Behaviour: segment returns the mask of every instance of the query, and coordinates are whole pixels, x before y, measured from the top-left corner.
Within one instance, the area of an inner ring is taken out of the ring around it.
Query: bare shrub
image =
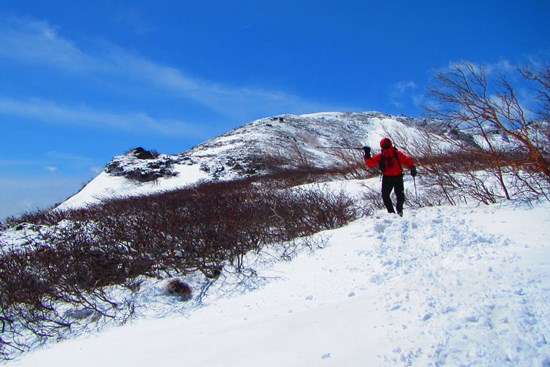
[[[295,252],[291,246],[295,239],[346,224],[360,215],[355,203],[343,193],[323,190],[287,189],[289,184],[299,184],[333,174],[328,170],[311,170],[295,172],[282,171],[261,179],[208,183],[192,188],[139,197],[120,198],[78,210],[46,212],[26,216],[11,223],[36,222],[35,235],[28,238],[28,245],[23,249],[6,250],[0,256],[0,324],[3,330],[0,351],[6,356],[29,348],[28,334],[42,340],[69,332],[90,318],[123,322],[134,313],[133,305],[114,299],[109,290],[113,287],[124,287],[131,293],[140,288],[134,280],[141,276],[168,278],[199,272],[209,279],[216,279],[223,269],[251,277],[256,273],[245,262],[245,255],[252,251],[259,251],[268,244],[287,242],[286,256]],[[74,318],[75,312],[60,312],[60,305],[78,311],[77,315],[94,315]],[[173,283],[173,292],[179,292],[184,289]]]
[[[374,189],[365,185],[365,190],[362,196],[364,204],[364,209],[367,213],[371,213],[385,208],[381,195],[380,189]]]
[[[437,205],[447,204],[454,205],[471,202],[489,204],[505,199],[517,198],[532,200],[543,197],[548,198],[548,191],[550,184],[542,172],[535,172],[527,166],[517,164],[523,159],[520,152],[515,150],[493,149],[490,153],[470,139],[463,136],[451,126],[444,126],[440,125],[431,130],[412,138],[396,133],[392,136],[401,147],[413,156],[414,161],[420,166],[419,170],[424,191],[420,201]]]
[[[549,138],[548,112],[550,108],[548,96],[550,69],[547,65],[538,74],[525,68],[520,71],[523,76],[534,83],[539,103],[538,107],[528,113],[519,101],[511,84],[504,77],[489,79],[484,69],[470,63],[462,62],[436,73],[434,77],[435,86],[428,91],[438,104],[425,107],[428,116],[436,119],[425,133],[412,137],[397,131],[392,132],[392,140],[418,163],[425,191],[423,196],[429,202],[455,205],[472,201],[487,204],[503,199],[519,198],[529,200],[547,198],[550,185],[548,164]],[[463,131],[472,135],[467,136]]]
[[[339,171],[342,176],[346,178],[362,179],[365,178],[372,177],[375,173],[364,164],[363,151],[355,148],[345,149],[347,148],[339,149],[333,148],[329,150],[330,154],[336,158],[340,162]]]
[[[502,180],[503,173],[499,171],[499,167],[508,166],[524,167],[545,174],[547,181],[550,177],[550,167],[548,153],[548,134],[538,141],[535,128],[538,124],[542,130],[547,131],[549,126],[548,115],[550,101],[548,97],[550,89],[550,66],[546,65],[540,72],[534,72],[526,68],[520,71],[522,76],[533,85],[541,104],[532,107],[532,111],[527,111],[517,96],[516,92],[509,80],[502,76],[494,80],[489,78],[485,69],[469,62],[462,62],[453,65],[448,69],[437,72],[434,76],[434,86],[428,92],[435,98],[437,105],[424,107],[429,115],[461,129],[469,129],[481,138],[482,144],[478,145],[478,154],[483,154],[495,162],[494,166]],[[495,141],[494,136],[499,136],[510,142],[508,148],[517,159],[513,161],[503,161],[499,159],[504,153]]]
[[[328,192],[320,189],[304,190],[289,191],[282,196],[278,196],[271,203],[270,209],[272,213],[271,217],[272,221],[278,229],[282,240],[287,240],[298,237],[309,235],[322,230],[331,229],[344,225],[359,216],[359,212],[354,201],[343,193]]]

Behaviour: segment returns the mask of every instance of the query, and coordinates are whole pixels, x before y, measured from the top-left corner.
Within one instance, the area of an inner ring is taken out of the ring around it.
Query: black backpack
[[[385,157],[384,152],[384,150],[382,150],[381,155],[381,159],[379,163],[379,168],[382,172],[384,170],[386,163],[387,160],[392,159],[388,157]],[[401,170],[403,170],[402,166],[399,160],[398,151],[398,149],[394,146],[393,148],[394,152],[394,156],[398,163]]]

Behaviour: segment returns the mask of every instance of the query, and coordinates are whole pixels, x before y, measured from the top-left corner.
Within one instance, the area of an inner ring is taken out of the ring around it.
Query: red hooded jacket
[[[394,149],[392,141],[388,138],[385,138],[380,141],[380,147],[382,148],[382,152],[375,155],[369,158],[365,158],[366,165],[370,167],[379,166],[381,160],[384,159],[384,168],[381,173],[385,176],[398,176],[403,174],[402,165],[406,166],[410,169],[414,164],[411,158],[406,155],[398,150]],[[383,145],[386,140],[389,141],[389,148],[384,148]],[[398,161],[395,157],[397,153]]]

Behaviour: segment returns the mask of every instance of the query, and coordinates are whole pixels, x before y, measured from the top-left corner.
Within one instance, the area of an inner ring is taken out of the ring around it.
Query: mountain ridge
[[[305,166],[324,168],[341,165],[342,161],[333,148],[360,147],[367,145],[377,148],[379,140],[395,131],[415,136],[431,128],[430,120],[391,115],[375,111],[365,112],[323,112],[299,115],[285,114],[257,119],[206,141],[177,154],[160,154],[136,148],[113,158],[101,173],[77,193],[60,205],[57,209],[69,209],[97,203],[112,197],[140,195],[181,188],[206,181],[231,180],[270,173],[275,169],[293,169]],[[349,150],[357,159],[361,159],[360,152],[353,153]]]

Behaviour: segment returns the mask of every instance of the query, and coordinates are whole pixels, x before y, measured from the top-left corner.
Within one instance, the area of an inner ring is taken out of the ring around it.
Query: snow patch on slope
[[[63,210],[83,207],[83,206],[96,204],[107,199],[151,194],[184,187],[191,185],[196,184],[202,180],[209,178],[208,174],[200,169],[198,165],[174,165],[175,177],[161,177],[157,181],[147,182],[136,182],[121,176],[112,176],[105,172],[101,173],[89,183],[76,195],[70,198],[59,206],[57,209]]]

